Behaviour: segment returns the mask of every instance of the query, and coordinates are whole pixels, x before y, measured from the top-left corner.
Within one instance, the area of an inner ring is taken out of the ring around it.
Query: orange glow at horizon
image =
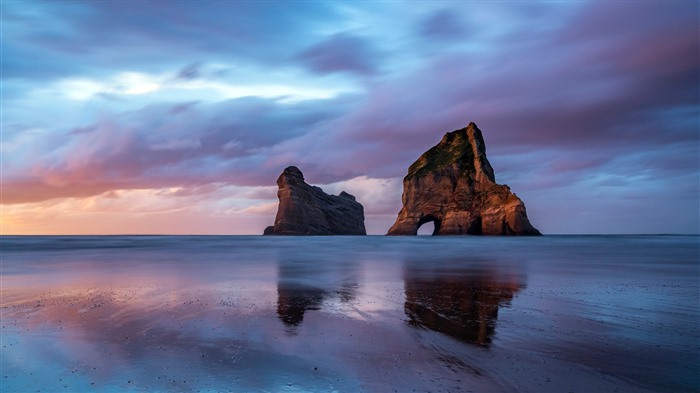
[[[90,235],[113,234],[260,234],[266,226],[273,222],[276,209],[276,201],[228,198],[223,201],[207,200],[207,195],[174,196],[178,188],[169,189],[117,190],[86,198],[76,198],[54,199],[42,202],[6,205],[1,206],[0,222],[3,235]]]

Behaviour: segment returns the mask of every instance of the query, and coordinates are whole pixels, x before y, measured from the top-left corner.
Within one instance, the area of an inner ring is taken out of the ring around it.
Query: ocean
[[[0,392],[17,392],[696,392],[700,391],[700,238],[696,236],[628,236],[442,237],[82,236],[1,236],[0,240],[1,326]]]

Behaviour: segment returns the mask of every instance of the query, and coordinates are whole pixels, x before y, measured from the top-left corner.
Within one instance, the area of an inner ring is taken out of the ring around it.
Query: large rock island
[[[277,180],[279,205],[274,225],[265,228],[264,235],[366,235],[364,220],[364,208],[353,196],[343,191],[338,196],[326,194],[321,188],[307,184],[304,180],[302,172],[295,166],[286,167]]]
[[[409,167],[407,176],[403,180],[402,207],[394,224],[388,231],[388,235],[416,235],[418,227],[428,222],[434,222],[434,235],[542,235],[529,223],[524,203],[505,185],[496,184],[493,170],[487,158],[482,133],[474,123],[470,123],[466,128],[446,133],[440,142],[425,153]]]

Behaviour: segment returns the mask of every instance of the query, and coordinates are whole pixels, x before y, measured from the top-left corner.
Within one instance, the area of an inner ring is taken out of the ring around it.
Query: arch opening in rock
[[[431,235],[433,236],[438,235],[440,228],[441,224],[441,220],[432,215],[426,215],[419,220],[417,224],[416,232],[418,233],[420,228],[425,224],[429,223],[433,223],[434,228]]]

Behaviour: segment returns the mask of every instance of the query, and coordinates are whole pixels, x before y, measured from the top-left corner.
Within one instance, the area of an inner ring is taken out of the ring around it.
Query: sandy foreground
[[[423,258],[377,258],[377,253],[360,253],[322,265],[293,251],[290,257],[236,263],[222,262],[219,255],[206,254],[195,264],[197,253],[187,255],[188,264],[139,253],[136,257],[156,263],[123,263],[112,254],[107,265],[96,256],[82,255],[71,263],[64,254],[34,256],[52,263],[23,263],[5,265],[2,293],[2,392],[110,391],[202,392],[286,391],[301,392],[599,392],[693,391],[697,386],[697,342],[690,327],[698,319],[692,305],[693,281],[662,279],[648,275],[625,277],[598,274],[585,267],[573,275],[514,259],[454,258],[437,255],[428,262]],[[16,266],[34,266],[26,271]]]

